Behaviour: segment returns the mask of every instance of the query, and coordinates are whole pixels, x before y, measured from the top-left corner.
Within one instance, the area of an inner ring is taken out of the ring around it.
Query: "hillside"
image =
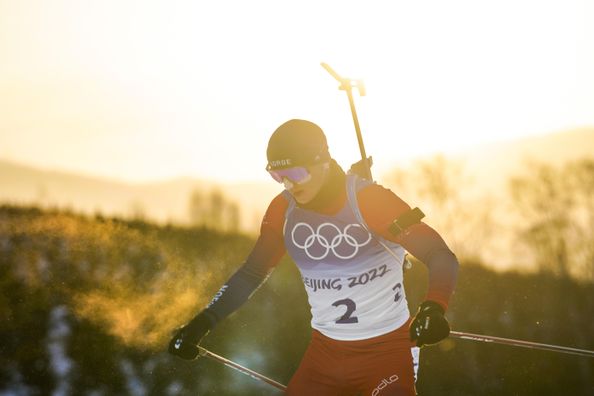
[[[81,175],[71,172],[40,169],[0,160],[0,202],[34,204],[46,207],[65,207],[85,213],[100,213],[128,217],[142,214],[153,221],[185,224],[188,220],[188,205],[191,192],[197,188],[208,192],[216,186],[230,199],[238,203],[241,210],[241,229],[250,232],[257,230],[262,216],[270,200],[280,191],[281,187],[272,182],[243,182],[231,184],[221,184],[211,180],[200,180],[189,178],[181,178],[168,181],[139,184],[128,184],[107,179]],[[526,158],[553,164],[560,164],[572,159],[594,155],[594,128],[583,128],[577,130],[534,136],[518,140],[500,142],[471,148],[447,157],[460,160],[479,189],[501,189],[508,177],[522,170],[522,165]],[[385,178],[377,169],[376,176],[381,183]],[[406,164],[393,165],[405,168],[415,161],[411,161]]]
[[[526,137],[519,139],[498,141],[467,148],[457,152],[445,154],[441,153],[446,159],[454,161],[461,166],[464,174],[472,184],[472,188],[493,192],[504,188],[509,177],[525,172],[526,164],[532,161],[547,164],[554,166],[559,166],[573,160],[583,158],[594,158],[594,127],[585,127],[572,130]],[[398,169],[406,171],[409,167],[414,167],[417,162],[429,159],[434,155],[399,162],[388,168],[381,176],[389,180],[391,173]]]
[[[186,363],[164,352],[172,330],[192,317],[236,269],[254,241],[242,235],[218,233],[203,229],[166,226],[106,218],[91,218],[67,213],[27,208],[0,206],[0,368],[0,394],[25,394],[238,395],[277,395],[274,389],[205,358]],[[455,330],[594,350],[592,314],[594,310],[594,285],[540,274],[497,273],[462,258],[457,289],[447,314]],[[594,391],[594,367],[588,358],[449,338],[437,346],[422,348],[418,392],[424,395],[589,395]],[[205,339],[202,346],[286,384],[295,370],[310,339],[310,316],[301,278],[294,265],[285,257],[263,287],[236,313],[218,325]],[[426,267],[417,262],[404,275],[409,307],[413,311],[422,299],[427,286]]]
[[[103,178],[85,176],[70,172],[37,169],[29,166],[0,160],[0,203],[32,204],[50,207],[69,208],[78,212],[90,214],[98,213],[129,218],[141,214],[148,219],[162,223],[169,222],[180,224],[188,224],[188,215],[190,194],[197,189],[207,193],[216,188],[221,190],[230,199],[240,204],[242,212],[241,227],[244,231],[253,231],[258,227],[266,205],[279,191],[279,187],[273,183],[251,183],[221,184],[214,181],[182,178],[159,182],[138,184],[128,184]]]
[[[525,171],[525,165],[531,161],[544,163],[554,166],[559,166],[569,161],[584,158],[594,158],[594,128],[583,128],[570,131],[529,137],[513,141],[497,142],[487,145],[482,145],[452,157],[461,160],[478,185],[486,188],[490,185],[494,185],[498,188],[507,181],[510,175],[520,174]]]

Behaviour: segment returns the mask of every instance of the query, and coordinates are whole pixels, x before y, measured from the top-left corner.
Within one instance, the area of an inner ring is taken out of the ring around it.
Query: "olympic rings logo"
[[[372,238],[371,234],[359,224],[349,224],[342,231],[335,224],[329,223],[321,223],[315,231],[312,226],[303,222],[299,222],[294,227],[291,233],[292,242],[297,247],[304,250],[307,256],[313,260],[323,260],[331,251],[337,258],[346,260],[353,258],[358,252],[360,248],[368,244]],[[365,241],[359,242],[353,235],[349,234],[349,230],[354,227],[361,228],[369,235]],[[296,241],[295,237],[296,231],[301,227],[305,227],[309,233],[302,244]],[[349,254],[341,254],[335,249],[344,243],[351,247],[353,251]],[[327,227],[332,229],[337,233],[330,240],[322,234],[322,230]],[[314,255],[311,248],[316,242],[324,249],[322,255]]]

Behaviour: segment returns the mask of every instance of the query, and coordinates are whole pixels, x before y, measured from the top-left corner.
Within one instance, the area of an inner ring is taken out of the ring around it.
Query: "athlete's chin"
[[[309,196],[312,194],[307,194],[307,192],[303,190],[294,190],[296,191],[291,191],[291,193],[296,201],[300,204],[305,204],[309,203],[312,199],[313,197]]]

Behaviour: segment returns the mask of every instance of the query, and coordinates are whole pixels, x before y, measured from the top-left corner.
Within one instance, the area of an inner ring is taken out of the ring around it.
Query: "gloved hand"
[[[187,360],[192,360],[198,357],[199,353],[199,350],[197,346],[208,332],[214,327],[214,320],[209,314],[203,311],[193,318],[189,323],[177,330],[169,344],[168,352],[181,358]]]
[[[450,332],[450,327],[448,322],[444,315],[445,312],[442,306],[436,302],[427,300],[420,305],[416,314],[409,327],[410,337],[411,341],[415,341],[418,347],[435,344],[446,338]]]

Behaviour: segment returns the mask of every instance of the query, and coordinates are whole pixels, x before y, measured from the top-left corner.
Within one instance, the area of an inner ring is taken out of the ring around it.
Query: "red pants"
[[[329,338],[314,329],[312,339],[296,372],[289,383],[286,394],[292,396],[353,396],[357,395],[370,396],[403,396],[416,395],[415,387],[416,371],[418,364],[418,350],[408,338],[408,322],[400,328],[387,334],[369,339],[353,341],[340,341]]]

